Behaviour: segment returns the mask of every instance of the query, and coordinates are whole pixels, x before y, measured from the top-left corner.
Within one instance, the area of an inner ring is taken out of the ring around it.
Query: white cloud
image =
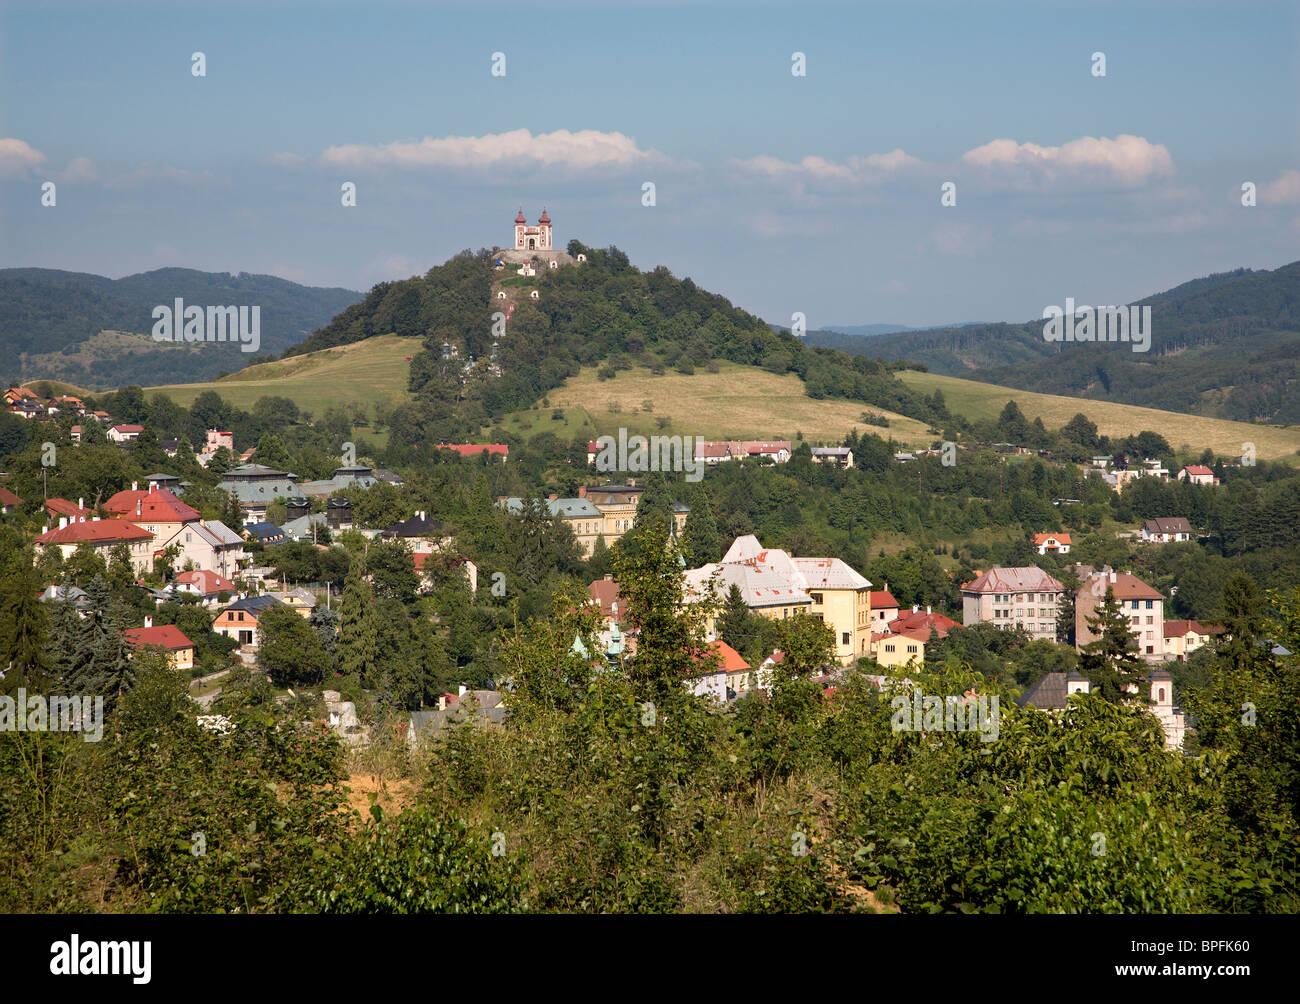
[[[14,138],[0,138],[0,179],[9,178],[23,178],[44,165],[46,161],[44,154],[30,146],[27,142]]]
[[[98,180],[98,172],[91,160],[84,157],[78,157],[71,160],[60,176],[60,180],[69,183],[86,183]]]
[[[991,242],[991,233],[968,222],[956,221],[939,224],[934,228],[924,246],[942,255],[969,256],[988,247]]]
[[[1281,174],[1275,181],[1266,185],[1261,189],[1259,203],[1266,204],[1300,205],[1300,170],[1288,169]]]
[[[742,170],[775,179],[843,182],[853,184],[868,184],[880,181],[890,174],[922,166],[922,161],[897,148],[889,153],[869,155],[865,157],[853,156],[842,162],[831,161],[821,157],[810,155],[797,162],[788,161],[765,155],[744,159],[736,159],[731,162]]]
[[[996,139],[963,154],[962,161],[965,165],[981,168],[1018,186],[1049,187],[1059,183],[1069,185],[1092,182],[1137,186],[1154,179],[1173,175],[1173,161],[1164,145],[1151,143],[1143,137],[1121,134],[1114,138],[1083,137],[1058,146],[1043,146],[1006,139]]]
[[[560,130],[535,135],[526,129],[473,137],[427,137],[418,141],[399,141],[384,145],[338,145],[327,148],[319,159],[327,166],[355,169],[506,168],[560,167],[575,170],[622,168],[668,162],[661,154],[639,148],[634,139],[618,132]]]

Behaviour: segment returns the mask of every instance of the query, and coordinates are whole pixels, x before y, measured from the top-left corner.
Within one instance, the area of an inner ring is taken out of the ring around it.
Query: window
[[[885,646],[885,650],[887,653],[891,653],[895,651],[895,646],[891,643]]]
[[[917,646],[913,644],[908,646],[908,653],[917,653]]]
[[[842,640],[841,644],[846,645],[850,645],[851,643],[850,632],[842,632]]]
[[[1145,609],[1153,609],[1153,600],[1147,600],[1145,604]]]
[[[1147,625],[1153,624],[1153,616],[1149,615],[1146,618],[1146,624],[1149,624]]]
[[[1158,701],[1163,703],[1165,699],[1165,689],[1162,687],[1158,689]]]

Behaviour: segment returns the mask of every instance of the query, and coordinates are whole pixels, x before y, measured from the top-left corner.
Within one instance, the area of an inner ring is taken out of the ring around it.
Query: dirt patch
[[[363,819],[370,819],[370,805],[378,804],[386,816],[395,815],[415,802],[416,792],[414,784],[406,779],[383,779],[371,774],[351,774],[346,784],[348,807],[358,812]],[[372,803],[371,795],[376,796]]]

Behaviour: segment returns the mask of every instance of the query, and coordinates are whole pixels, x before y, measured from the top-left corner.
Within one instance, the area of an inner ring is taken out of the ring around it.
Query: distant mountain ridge
[[[1240,269],[1199,278],[1133,302],[1153,307],[1151,351],[1136,354],[1129,345],[1048,342],[1043,336],[1043,322],[977,324],[868,337],[835,335],[812,343],[887,360],[908,359],[923,364],[933,372],[1024,389],[1246,421],[1300,422],[1300,261],[1272,270]]]
[[[187,306],[260,306],[262,353],[279,353],[307,337],[364,295],[360,292],[339,288],[310,287],[269,275],[216,273],[180,268],[165,268],[114,279],[92,274],[40,268],[0,269],[0,376],[11,381],[45,378],[63,380],[96,390],[121,385],[206,381],[222,372],[240,369],[251,359],[235,345],[166,345],[152,341],[153,308],[181,298]],[[136,338],[101,338],[102,331],[136,333]]]

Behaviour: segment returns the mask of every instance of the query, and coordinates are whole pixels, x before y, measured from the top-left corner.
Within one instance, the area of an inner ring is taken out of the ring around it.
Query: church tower
[[[536,227],[528,227],[521,207],[514,221],[515,235],[513,246],[516,251],[553,250],[552,223],[545,209],[543,211]]]

